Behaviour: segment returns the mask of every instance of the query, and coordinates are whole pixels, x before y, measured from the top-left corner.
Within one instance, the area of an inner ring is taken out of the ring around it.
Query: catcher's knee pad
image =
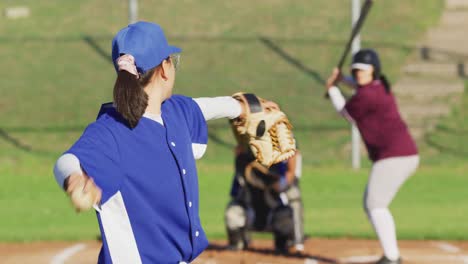
[[[293,211],[291,207],[289,206],[278,206],[280,207],[274,209],[272,216],[272,229],[274,233],[279,235],[282,236],[288,236],[293,235],[294,229]]]
[[[302,202],[301,199],[301,192],[298,186],[293,185],[286,191],[286,195],[289,201],[289,202],[296,201]]]
[[[243,206],[233,203],[235,204],[229,204],[225,212],[225,220],[226,226],[228,230],[235,230],[246,227],[247,223],[247,214],[246,210]]]

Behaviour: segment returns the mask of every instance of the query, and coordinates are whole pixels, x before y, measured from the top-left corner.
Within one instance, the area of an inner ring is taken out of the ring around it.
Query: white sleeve
[[[346,103],[345,99],[340,90],[335,86],[334,86],[327,90],[332,103],[337,112],[341,112],[343,110]]]
[[[221,97],[211,97],[195,98],[193,99],[199,106],[201,110],[206,121],[214,119],[225,118],[233,119],[237,117],[241,114],[242,110],[240,103],[235,99],[229,96],[225,96]]]
[[[327,90],[333,105],[337,112],[341,114],[347,120],[352,123],[355,123],[355,121],[349,114],[346,110],[345,107],[346,101],[340,90],[335,86],[334,86]]]
[[[62,188],[64,187],[64,183],[66,179],[69,176],[73,173],[78,173],[82,174],[83,173],[81,168],[79,159],[74,155],[69,153],[62,155],[57,161],[54,167],[54,172],[55,178],[59,186]]]

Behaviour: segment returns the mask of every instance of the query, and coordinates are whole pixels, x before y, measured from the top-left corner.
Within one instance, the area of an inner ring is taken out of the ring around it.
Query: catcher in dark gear
[[[304,234],[303,229],[303,209],[298,181],[301,174],[301,156],[298,151],[290,159],[274,164],[268,168],[255,161],[255,157],[246,145],[240,144],[236,147],[235,173],[231,190],[231,199],[225,211],[225,221],[230,249],[237,250],[247,249],[250,239],[250,232],[272,232],[274,236],[276,253],[288,253],[290,248],[294,247],[296,251],[303,251]]]

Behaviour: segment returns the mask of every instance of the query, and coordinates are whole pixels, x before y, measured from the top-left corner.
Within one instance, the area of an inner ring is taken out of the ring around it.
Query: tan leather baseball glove
[[[296,150],[296,143],[292,131],[292,126],[286,116],[275,103],[268,101],[250,93],[237,93],[232,96],[246,106],[243,114],[239,117],[231,121],[234,133],[239,143],[248,145],[253,154],[258,162],[263,165],[269,167],[274,164],[287,159],[293,156]]]

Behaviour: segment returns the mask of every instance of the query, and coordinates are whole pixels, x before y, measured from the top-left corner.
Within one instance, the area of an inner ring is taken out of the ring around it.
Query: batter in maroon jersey
[[[367,49],[357,52],[353,57],[351,68],[352,77],[343,77],[336,67],[327,82],[327,90],[333,105],[338,112],[357,126],[365,143],[370,159],[373,163],[364,197],[364,207],[370,221],[380,241],[384,255],[376,264],[402,264],[397,242],[395,223],[392,215],[388,208],[402,184],[415,172],[419,163],[419,157],[416,145],[399,113],[395,98],[392,94],[390,84],[381,73],[381,67],[378,55],[374,50]],[[356,92],[347,102],[336,85],[340,81],[354,88]]]

